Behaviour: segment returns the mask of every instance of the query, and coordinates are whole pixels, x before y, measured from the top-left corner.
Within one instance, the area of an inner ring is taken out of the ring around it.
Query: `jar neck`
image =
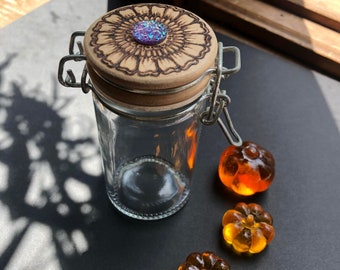
[[[105,100],[105,97],[99,95],[93,90],[93,98],[96,103],[99,103],[105,107],[109,110],[118,115],[141,121],[157,121],[172,120],[187,114],[190,112],[197,110],[201,113],[205,109],[205,105],[208,98],[205,93],[194,100],[190,103],[184,106],[176,108],[159,108],[159,110],[144,110],[137,107],[130,106],[126,106],[118,102],[114,102],[111,100]]]

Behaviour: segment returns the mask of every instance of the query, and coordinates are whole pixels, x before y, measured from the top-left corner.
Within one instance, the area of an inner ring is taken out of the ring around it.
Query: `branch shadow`
[[[1,174],[0,206],[8,212],[7,223],[7,228],[3,228],[3,232],[10,232],[20,220],[24,225],[17,229],[12,238],[0,254],[0,268],[5,269],[10,264],[28,232],[37,223],[49,228],[51,232],[51,237],[59,262],[63,269],[76,267],[78,258],[90,249],[89,233],[92,229],[93,224],[97,222],[101,214],[99,209],[107,204],[106,197],[97,194],[105,194],[104,186],[101,173],[95,173],[86,168],[86,164],[98,163],[99,155],[96,143],[90,135],[90,130],[95,127],[91,119],[76,117],[68,118],[61,116],[62,109],[70,103],[71,99],[58,97],[56,79],[53,88],[51,97],[46,97],[46,93],[51,91],[38,87],[34,89],[25,89],[25,82],[11,81],[6,90],[3,82],[4,72],[15,59],[16,55],[9,55],[5,61],[0,64],[0,155]]]
[[[131,269],[138,265],[143,265],[147,256],[149,264],[162,263],[155,257],[149,258],[149,255],[166,247],[166,241],[160,243],[157,239],[166,239],[179,227],[175,219],[150,223],[127,218],[114,209],[106,195],[104,179],[100,169],[101,158],[96,141],[91,136],[96,125],[94,120],[78,115],[64,116],[63,109],[72,106],[72,98],[63,97],[57,93],[57,82],[54,77],[52,89],[45,89],[39,86],[33,89],[27,89],[25,80],[0,84],[0,192],[1,234],[7,237],[0,237],[0,269],[72,269]],[[9,56],[1,65],[0,78],[4,78],[4,73],[16,56]],[[134,260],[130,260],[130,254],[140,254]],[[169,266],[175,264],[169,256]],[[169,236],[163,236],[165,230],[169,232]]]

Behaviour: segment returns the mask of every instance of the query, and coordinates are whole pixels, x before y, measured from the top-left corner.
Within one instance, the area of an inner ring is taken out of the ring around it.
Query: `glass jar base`
[[[164,218],[174,214],[180,210],[186,203],[189,197],[189,192],[190,180],[182,174],[178,173],[169,163],[159,158],[152,156],[143,156],[122,165],[114,175],[113,186],[108,185],[108,196],[115,207],[121,212],[126,215],[136,219],[147,220],[155,220]]]

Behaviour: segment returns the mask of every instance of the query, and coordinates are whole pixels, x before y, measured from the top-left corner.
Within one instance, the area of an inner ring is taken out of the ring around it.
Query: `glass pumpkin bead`
[[[234,208],[225,212],[222,219],[222,224],[223,228],[222,232],[225,242],[232,247],[238,253],[248,253],[252,254],[259,253],[273,240],[275,233],[272,216],[259,205],[254,203],[247,204],[242,202],[237,204]]]
[[[186,259],[178,268],[178,270],[231,270],[230,266],[227,261],[224,260],[219,257],[215,254],[211,252],[205,252],[201,253],[196,252],[189,254]]]
[[[252,195],[258,192],[262,192],[268,189],[274,179],[275,169],[275,161],[273,155],[267,150],[253,142],[244,142],[241,146],[237,147],[232,145],[226,148],[221,155],[218,171],[221,182],[227,187],[239,195],[248,196]]]

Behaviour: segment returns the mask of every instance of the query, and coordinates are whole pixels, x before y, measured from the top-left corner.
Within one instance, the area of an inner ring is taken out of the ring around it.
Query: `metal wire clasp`
[[[221,80],[228,78],[232,74],[237,72],[240,70],[241,66],[240,52],[238,48],[233,46],[223,47],[223,45],[220,41],[218,50],[218,54],[216,58],[216,66],[211,83],[211,87],[208,96],[210,104],[207,108],[208,109],[201,114],[201,120],[203,124],[208,125],[214,125],[217,121],[228,140],[230,144],[237,146],[242,145],[242,140],[240,136],[237,132],[234,127],[227,108],[228,105],[231,101],[230,97],[226,94],[226,90],[221,90],[220,87]],[[235,65],[233,68],[229,68],[223,67],[223,54],[229,52],[234,53],[235,59]],[[220,116],[223,111],[226,119],[226,126]]]
[[[201,120],[203,124],[210,125],[218,123],[228,140],[230,144],[237,146],[242,145],[242,140],[233,125],[227,107],[231,100],[225,90],[221,90],[220,87],[221,80],[229,77],[230,75],[239,71],[241,67],[240,52],[238,48],[233,46],[223,47],[221,41],[218,45],[218,53],[216,60],[215,68],[209,70],[193,83],[196,83],[209,73],[212,73],[211,85],[209,93],[205,96],[209,99],[210,105],[201,115]],[[81,42],[76,40],[80,37],[84,38],[85,32],[77,31],[72,34],[70,38],[69,51],[69,55],[63,57],[59,62],[58,75],[58,79],[61,84],[67,87],[77,88],[81,88],[84,93],[88,93],[89,91],[94,89],[90,79],[87,79],[88,72],[85,64],[84,66],[80,80],[77,80],[72,69],[68,69],[64,72],[66,63],[71,61],[75,62],[86,61],[86,57],[84,53],[83,47]],[[234,62],[235,66],[231,68],[223,67],[223,53],[233,53],[235,58]],[[223,111],[226,119],[226,126],[220,116]]]
[[[65,56],[61,59],[59,63],[58,74],[58,79],[61,84],[66,87],[81,88],[84,93],[88,93],[90,90],[94,90],[90,80],[87,80],[88,73],[87,70],[86,65],[84,65],[82,73],[80,80],[77,81],[76,77],[71,69],[66,69],[66,77],[64,73],[65,64],[70,61],[77,62],[86,61],[86,57],[84,54],[82,43],[80,41],[76,41],[78,37],[84,37],[85,32],[81,31],[77,31],[72,34],[70,39],[69,50],[69,55]]]

